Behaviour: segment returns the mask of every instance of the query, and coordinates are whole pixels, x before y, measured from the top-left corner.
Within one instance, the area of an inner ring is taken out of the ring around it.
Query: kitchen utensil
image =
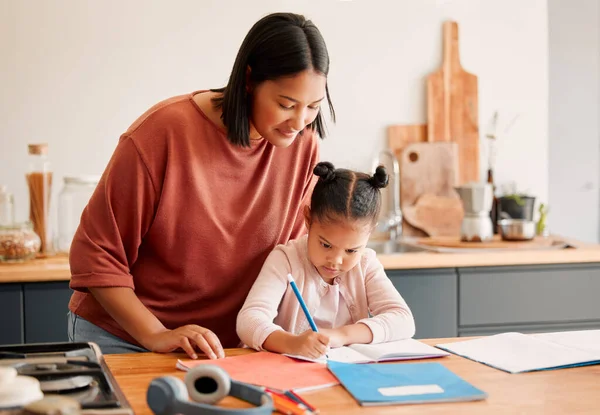
[[[478,80],[476,76],[465,71],[460,64],[458,44],[458,24],[453,21],[446,21],[443,26],[443,60],[441,68],[427,77],[427,112],[429,141],[452,141],[459,144],[459,185],[474,181],[479,181],[479,133],[478,110]]]
[[[501,237],[505,240],[527,241],[532,240],[535,236],[535,222],[531,220],[517,219],[501,219],[498,223]]]
[[[408,124],[404,125],[392,125],[387,128],[388,142],[388,147],[396,156],[399,163],[401,163],[402,153],[407,146],[413,143],[423,142],[427,141],[427,126],[424,124]],[[402,234],[405,236],[411,236],[422,237],[427,235],[423,230],[419,229],[412,225],[403,217],[402,226]],[[402,176],[400,176],[398,192],[401,192],[402,186]]]
[[[434,143],[424,142],[410,144],[404,148],[400,159],[401,207],[403,212],[414,210],[424,209],[423,213],[408,214],[405,218],[407,223],[428,233],[418,225],[423,226],[436,234],[446,234],[448,229],[452,229],[453,225],[444,224],[440,229],[440,220],[433,217],[432,209],[437,210],[443,215],[443,206],[438,209],[432,208],[430,196],[424,199],[422,207],[410,208],[416,205],[420,197],[427,194],[443,198],[459,198],[453,188],[457,183],[457,155],[458,151],[457,144],[440,142]],[[450,214],[448,218],[453,218],[456,222],[455,226],[460,226],[461,218]],[[410,218],[416,221],[411,223]]]
[[[469,242],[479,242],[491,240],[493,236],[493,228],[490,216],[493,200],[493,194],[492,185],[488,183],[471,183],[455,188],[461,199],[465,211],[461,226],[461,240]]]
[[[425,231],[428,236],[451,236],[460,234],[460,228],[463,216],[463,208],[460,199],[454,197],[438,196],[434,194],[426,193],[419,197],[416,204],[405,207],[404,215],[407,221],[416,227]]]
[[[503,196],[498,199],[499,206],[498,207],[502,217],[506,217],[507,216],[514,219],[520,219],[533,220],[535,201],[535,197],[523,195],[511,195],[507,196]]]

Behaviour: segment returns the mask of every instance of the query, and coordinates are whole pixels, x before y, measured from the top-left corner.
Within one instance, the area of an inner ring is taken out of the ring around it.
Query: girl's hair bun
[[[369,180],[372,186],[377,189],[384,188],[388,185],[389,181],[389,176],[384,166],[381,165],[376,168],[375,174]]]
[[[322,181],[326,183],[332,181],[335,177],[335,168],[332,163],[328,162],[319,162],[313,170],[313,173],[319,177]]]

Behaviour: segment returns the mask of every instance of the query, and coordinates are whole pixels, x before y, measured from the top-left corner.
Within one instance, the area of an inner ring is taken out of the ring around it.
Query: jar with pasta
[[[40,249],[41,241],[37,234],[33,231],[33,227],[31,223],[27,222],[26,223],[16,224],[5,226],[0,226],[0,262],[22,262],[36,257],[37,254]]]
[[[49,221],[52,180],[52,172],[50,163],[48,159],[48,144],[29,144],[29,169],[26,176],[29,191],[30,207],[30,220],[33,225],[33,229],[39,237],[41,242],[40,249],[40,253],[44,256],[53,253],[50,220]]]

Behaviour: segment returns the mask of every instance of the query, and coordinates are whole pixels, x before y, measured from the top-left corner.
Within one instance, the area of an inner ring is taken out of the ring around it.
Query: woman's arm
[[[146,308],[135,294],[132,289],[124,287],[109,287],[105,288],[92,288],[88,289],[96,299],[118,324],[133,337],[144,347],[154,352],[171,352],[181,347],[191,358],[196,359],[197,355],[195,351],[195,346],[212,359],[224,357],[224,352],[219,340],[211,331],[196,325],[186,325],[173,330],[168,329]]]
[[[209,356],[222,356],[223,352],[219,341],[213,333],[198,326],[186,326],[173,330],[167,330],[159,320],[145,307],[136,295],[130,268],[137,260],[139,247],[152,222],[158,201],[156,188],[149,167],[145,164],[133,139],[123,135],[95,191],[82,214],[80,224],[72,241],[69,258],[72,276],[70,286],[74,290],[91,293],[114,320],[144,347],[156,352],[169,352],[181,346],[193,359],[196,355],[192,346],[199,348]]]

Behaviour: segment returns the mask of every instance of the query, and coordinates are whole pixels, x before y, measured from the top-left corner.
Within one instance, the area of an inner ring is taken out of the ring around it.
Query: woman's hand
[[[329,337],[322,333],[318,332],[313,332],[312,330],[308,330],[294,337],[290,342],[290,350],[289,354],[304,356],[309,358],[316,359],[324,355],[329,347]]]
[[[319,329],[319,332],[323,334],[329,338],[329,347],[334,348],[341,347],[349,343],[345,331],[341,328],[336,329]]]
[[[166,330],[151,334],[143,339],[142,345],[153,352],[162,353],[170,352],[180,348],[184,350],[190,358],[195,359],[198,357],[195,350],[200,350],[211,359],[224,358],[225,356],[222,346],[218,338],[212,331],[197,325],[187,325],[171,330]]]

